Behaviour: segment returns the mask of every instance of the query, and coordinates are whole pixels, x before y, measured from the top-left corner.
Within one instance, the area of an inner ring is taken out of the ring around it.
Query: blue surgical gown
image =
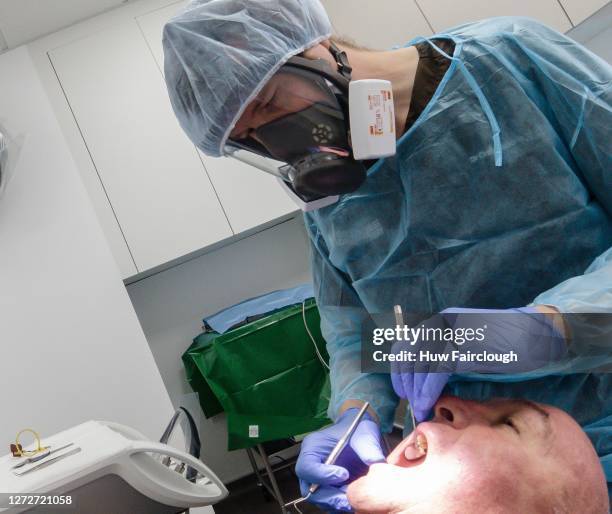
[[[367,181],[354,193],[343,195],[338,203],[304,215],[311,243],[315,289],[331,361],[332,397],[329,415],[334,419],[340,405],[347,399],[369,400],[381,419],[383,431],[390,429],[397,400],[388,375],[360,373],[361,323],[372,313],[390,312],[397,303],[414,312],[435,313],[449,307],[508,308],[537,302],[557,306],[561,312],[612,312],[612,240],[612,162],[611,141],[612,67],[578,44],[532,19],[504,17],[463,25],[429,39],[450,38],[456,43],[451,65],[432,98],[412,127],[398,140],[396,156],[380,160],[368,170]],[[608,392],[608,376],[588,374],[523,380],[517,378],[498,384],[453,376],[454,393],[518,396],[533,392],[541,402],[560,405],[580,419],[590,433],[605,465],[611,448],[612,406]],[[601,400],[586,407],[581,400],[589,402],[595,392]],[[590,265],[599,263],[596,272],[586,273]]]

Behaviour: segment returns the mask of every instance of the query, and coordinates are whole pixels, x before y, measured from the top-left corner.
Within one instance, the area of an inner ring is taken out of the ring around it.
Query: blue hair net
[[[291,57],[331,36],[331,25],[324,9],[318,0],[193,0],[182,13],[165,24],[163,36],[165,78],[172,106],[181,126],[195,145],[207,155],[221,156],[229,134],[245,108],[275,72]]]

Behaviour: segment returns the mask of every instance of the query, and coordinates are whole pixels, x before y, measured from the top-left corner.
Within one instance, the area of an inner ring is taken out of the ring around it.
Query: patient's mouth
[[[404,453],[405,458],[410,461],[414,461],[423,458],[427,453],[428,446],[427,444],[427,440],[423,434],[417,433],[412,442],[405,448]]]
[[[417,429],[399,444],[388,457],[387,462],[390,464],[402,467],[411,467],[420,465],[426,460],[429,449],[429,444],[425,433],[417,428]]]

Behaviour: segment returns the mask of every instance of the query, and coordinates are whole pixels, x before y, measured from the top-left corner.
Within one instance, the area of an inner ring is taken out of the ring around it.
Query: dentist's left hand
[[[351,439],[340,455],[335,465],[325,465],[324,463],[338,441],[344,434],[359,412],[358,408],[348,408],[334,424],[307,436],[302,443],[302,447],[296,466],[296,472],[300,480],[301,495],[306,496],[311,484],[320,484],[319,489],[307,500],[326,511],[353,512],[346,496],[346,489],[349,483],[366,473],[371,464],[385,461],[382,444],[382,436],[377,422],[366,412]]]

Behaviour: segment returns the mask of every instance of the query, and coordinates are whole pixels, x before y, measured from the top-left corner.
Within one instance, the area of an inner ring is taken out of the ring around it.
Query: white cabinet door
[[[275,177],[232,158],[212,158],[201,154],[202,158],[233,229],[237,233],[256,227],[270,221],[297,211],[297,206],[283,190]]]
[[[416,36],[426,36],[433,33],[415,1],[397,0],[378,0],[374,2],[367,0],[351,0],[349,10],[347,0],[321,0],[327,11],[333,26],[334,33],[339,36],[348,37],[358,44],[375,49],[388,49],[394,46],[402,46]]]
[[[163,70],[163,48],[162,41],[163,27],[171,18],[180,13],[183,7],[187,5],[189,1],[181,0],[159,9],[144,14],[137,17],[136,20],[143,34],[160,69]]]
[[[440,32],[455,25],[497,16],[526,16],[534,18],[563,33],[571,28],[571,24],[557,0],[464,0],[460,1],[454,0],[416,0],[436,32]]]
[[[232,235],[231,229],[208,176],[195,149],[184,136],[169,105],[165,85],[149,49],[136,23],[131,21],[53,50],[49,54],[96,168],[140,272],[147,270],[199,249]]]
[[[577,25],[593,14],[604,6],[609,3],[609,0],[560,0],[561,4],[562,4],[574,25]]]
[[[200,154],[201,158],[210,177],[234,232],[239,233],[296,211],[296,206],[282,189],[274,177],[232,158],[213,158]],[[160,69],[163,70],[163,58],[162,33],[164,24],[188,2],[181,1],[139,17],[137,21],[156,61]]]

